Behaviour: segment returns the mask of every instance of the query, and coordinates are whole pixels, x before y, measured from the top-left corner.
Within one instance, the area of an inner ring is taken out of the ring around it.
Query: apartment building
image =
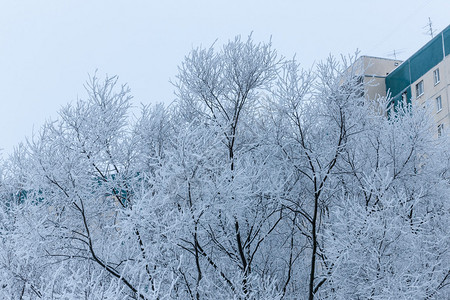
[[[440,136],[450,129],[450,70],[450,25],[446,28],[400,65],[388,75],[385,80],[387,94],[391,94],[393,106],[399,105],[400,101],[405,102],[410,102],[429,107],[436,125],[435,132],[435,136]]]
[[[357,60],[353,66],[353,74],[360,76],[366,85],[365,96],[369,99],[374,99],[381,96],[389,95],[391,98],[390,106],[394,108],[405,103],[415,103],[429,108],[435,123],[435,130],[434,134],[437,138],[450,130],[450,24],[426,44],[405,61],[378,57],[362,56]]]

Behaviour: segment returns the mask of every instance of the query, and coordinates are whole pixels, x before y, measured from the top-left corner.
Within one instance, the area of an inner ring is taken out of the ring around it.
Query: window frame
[[[407,103],[407,92],[406,91],[401,94],[402,100],[404,103]]]
[[[438,112],[442,111],[442,98],[440,94],[439,96],[435,98],[436,100],[437,109],[437,113],[440,113]]]
[[[434,85],[436,85],[440,83],[440,75],[439,68],[437,68],[433,71],[433,75]]]
[[[416,84],[416,98],[417,98],[421,97],[424,93],[424,81],[422,80]]]
[[[438,125],[437,129],[437,133],[438,137],[439,137],[443,136],[444,130],[444,124],[442,123]]]

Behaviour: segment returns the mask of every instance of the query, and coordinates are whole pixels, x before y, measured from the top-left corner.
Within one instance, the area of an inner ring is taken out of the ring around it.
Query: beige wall
[[[365,91],[365,95],[367,99],[377,99],[377,98],[386,96],[386,91],[385,78],[384,78],[365,76],[364,78],[364,82],[366,87]]]
[[[365,71],[365,75],[368,76],[381,76],[386,77],[393,70],[399,65],[403,62],[400,60],[383,58],[367,56],[362,56],[362,57],[364,61]]]
[[[354,65],[354,73],[360,76],[364,76],[364,82],[367,86],[366,88],[365,95],[367,99],[374,99],[386,96],[386,90],[385,79],[387,75],[399,65],[403,62],[400,60],[383,58],[368,56],[360,56]]]

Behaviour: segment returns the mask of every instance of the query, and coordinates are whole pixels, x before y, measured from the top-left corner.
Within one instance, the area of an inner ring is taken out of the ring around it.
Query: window
[[[407,102],[407,92],[404,92],[401,94],[403,103],[406,104]]]
[[[438,137],[441,137],[443,135],[444,131],[444,124],[440,124],[439,126],[438,124]]]
[[[357,79],[357,91],[355,91],[357,94],[357,96],[362,97],[364,96],[364,77],[362,76],[358,76]]]
[[[421,81],[417,84],[416,85],[416,98],[420,97],[424,92],[424,87],[423,80]]]
[[[440,78],[439,69],[438,67],[437,69],[433,71],[434,83],[436,85],[440,82]]]
[[[440,112],[442,109],[442,101],[441,96],[438,96],[436,99],[437,112]]]

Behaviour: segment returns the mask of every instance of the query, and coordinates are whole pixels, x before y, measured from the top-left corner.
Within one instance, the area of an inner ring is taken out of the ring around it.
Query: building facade
[[[387,76],[385,81],[386,87],[386,93],[392,97],[392,106],[400,105],[400,102],[412,102],[420,105],[429,107],[435,122],[435,135],[440,136],[450,129],[450,55],[450,26],[447,26],[444,30],[437,35],[409,58],[401,64]]]
[[[387,95],[391,97],[391,101],[390,105],[393,109],[405,103],[414,103],[429,108],[432,114],[435,125],[434,135],[438,137],[450,131],[450,24],[441,32],[405,61],[367,56],[361,56],[355,63],[356,70],[361,70],[354,73],[364,77],[363,81],[366,85],[365,96],[369,99],[374,99]]]

